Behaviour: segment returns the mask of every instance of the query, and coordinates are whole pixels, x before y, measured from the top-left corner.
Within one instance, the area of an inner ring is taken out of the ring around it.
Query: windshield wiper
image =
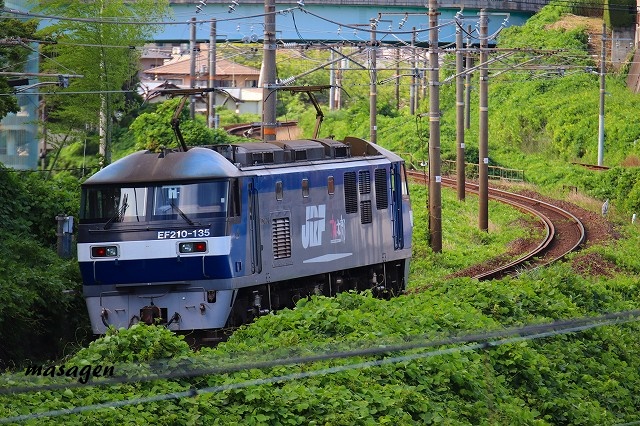
[[[124,194],[122,199],[123,203],[119,210],[116,213],[116,214],[107,221],[104,226],[103,229],[107,229],[116,221],[121,221],[128,206],[127,199],[128,201],[128,194]]]
[[[194,226],[195,224],[182,210],[173,203],[173,200],[170,204],[170,206],[176,210],[179,214],[189,225]]]

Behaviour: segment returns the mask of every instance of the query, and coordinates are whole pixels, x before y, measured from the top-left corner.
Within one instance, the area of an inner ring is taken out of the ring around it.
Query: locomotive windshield
[[[99,186],[83,188],[80,218],[82,223],[142,222],[176,220],[183,220],[191,224],[193,220],[200,218],[226,217],[227,211],[229,188],[229,181],[214,181],[188,184],[169,184],[146,186]]]

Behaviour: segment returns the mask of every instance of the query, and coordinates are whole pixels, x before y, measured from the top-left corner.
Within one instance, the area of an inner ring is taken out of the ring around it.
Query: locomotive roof
[[[365,157],[384,157],[392,161],[402,161],[401,157],[379,146],[359,138],[347,137],[342,142],[331,139],[293,140],[265,142],[253,142],[228,145],[217,145],[206,147],[194,147],[185,152],[172,150],[166,150],[160,153],[148,151],[138,151],[111,164],[90,177],[83,185],[118,184],[132,184],[148,182],[168,182],[191,181],[215,178],[239,177],[243,174],[242,169],[260,167],[284,167],[309,162],[347,161]]]
[[[377,145],[362,139],[353,137],[348,137],[341,141],[330,139],[277,140],[268,142],[253,142],[212,146],[211,149],[215,150],[224,156],[240,169],[260,167],[282,167],[298,165],[302,162],[326,162],[355,160],[364,157],[384,157],[392,161],[402,161],[401,157]]]
[[[91,176],[84,184],[110,184],[137,183],[158,181],[185,181],[209,178],[220,178],[241,176],[239,170],[224,157],[208,148],[194,147],[185,152],[177,151],[166,151],[159,153],[148,151],[139,151],[123,158],[113,163]]]

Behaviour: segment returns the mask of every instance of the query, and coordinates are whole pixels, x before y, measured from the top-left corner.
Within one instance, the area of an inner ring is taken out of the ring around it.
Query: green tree
[[[127,108],[125,93],[134,89],[140,52],[137,48],[150,38],[157,27],[147,22],[159,21],[170,12],[168,0],[139,0],[134,2],[121,0],[103,0],[88,2],[72,2],[65,0],[41,0],[36,6],[35,10],[48,15],[63,16],[68,19],[59,19],[40,31],[41,36],[50,38],[58,42],[46,49],[47,57],[42,66],[49,72],[62,72],[82,75],[84,77],[71,79],[68,86],[79,94],[48,98],[49,116],[54,123],[61,123],[64,129],[89,127],[100,130],[100,154],[104,156],[105,163],[110,162],[111,124],[117,112],[121,112]]]
[[[161,147],[176,147],[178,142],[171,126],[171,121],[180,101],[179,97],[164,102],[158,105],[155,111],[141,114],[131,123],[130,130],[136,142],[136,149],[157,150]],[[188,113],[187,109],[182,109],[180,116],[180,131],[187,145],[191,146],[226,143],[232,139],[223,129],[209,129],[204,122],[203,117],[199,116],[194,120],[188,120]]]
[[[2,25],[0,25],[0,40],[4,41],[0,46],[0,67],[5,71],[19,72],[23,69],[18,65],[24,63],[30,52],[27,45],[22,43],[21,39],[32,39],[38,23],[32,20],[26,21],[16,19],[8,18],[6,14],[1,14],[2,20]],[[10,86],[8,77],[0,77],[0,110],[0,119],[5,117],[9,113],[20,111],[15,96],[5,96],[12,93],[14,89]],[[4,8],[4,1],[0,0],[0,8]]]

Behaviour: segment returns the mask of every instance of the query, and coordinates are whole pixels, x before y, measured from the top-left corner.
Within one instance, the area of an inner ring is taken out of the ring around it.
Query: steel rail
[[[532,269],[528,263],[538,258],[537,264],[533,267],[545,266],[560,259],[574,251],[584,242],[586,235],[584,225],[575,215],[557,206],[529,197],[489,187],[488,197],[493,200],[508,204],[539,219],[545,230],[545,234],[540,243],[533,249],[516,259],[491,270],[478,274],[472,277],[481,280],[493,279],[512,274],[521,269]],[[556,241],[558,236],[557,229],[553,219],[549,217],[550,212],[570,221],[577,229],[575,241],[569,249],[544,261],[540,261],[543,255],[549,251]],[[409,178],[424,182],[425,174],[419,171],[408,171]],[[478,184],[466,182],[465,191],[469,193],[478,194]],[[442,184],[447,187],[456,188],[456,179],[442,178]]]

